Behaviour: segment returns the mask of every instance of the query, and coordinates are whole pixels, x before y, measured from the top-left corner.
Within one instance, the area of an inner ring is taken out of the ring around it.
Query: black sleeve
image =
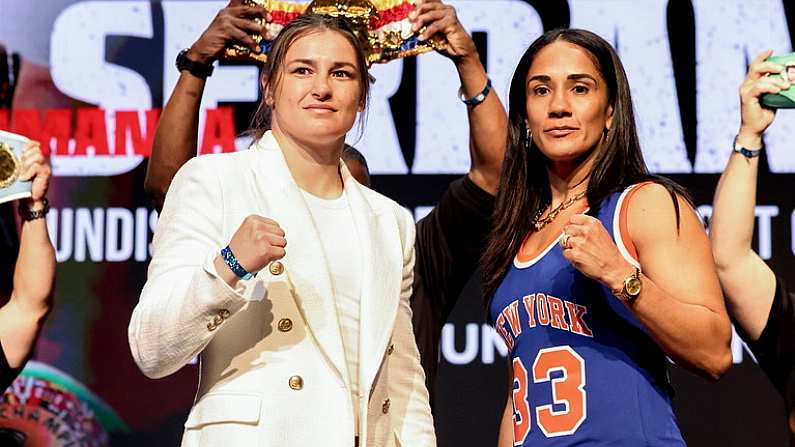
[[[11,295],[13,274],[19,248],[19,244],[13,207],[11,203],[0,204],[0,251],[3,255],[0,258],[0,297],[7,297]]]
[[[9,365],[5,354],[1,344],[0,345],[0,394],[2,394],[11,384],[23,368],[12,369]]]
[[[434,209],[417,223],[416,254],[414,286],[412,296],[413,324],[427,383],[433,400],[432,384],[435,377],[439,353],[438,347],[442,328],[455,304],[459,294],[478,266],[480,257],[484,249],[490,228],[490,222],[495,200],[493,196],[480,188],[465,175],[451,184]]]
[[[11,203],[5,203],[0,206],[0,253],[4,254],[0,258],[0,304],[4,304],[11,294],[13,286],[13,274],[16,262],[19,247],[18,236],[16,232],[16,224],[13,209]],[[2,345],[0,343],[0,395],[4,392],[17,376],[21,369],[11,369],[8,364]]]
[[[788,411],[792,409],[795,402],[795,376],[792,371],[795,364],[795,297],[788,289],[782,278],[776,277],[776,290],[767,323],[758,340],[748,343],[760,366],[784,398]]]

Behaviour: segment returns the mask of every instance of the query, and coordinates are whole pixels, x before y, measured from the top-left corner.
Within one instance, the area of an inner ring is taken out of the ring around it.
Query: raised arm
[[[759,337],[767,321],[776,286],[775,276],[770,268],[752,249],[752,241],[755,215],[756,191],[759,157],[749,158],[737,152],[733,152],[721,177],[715,194],[712,217],[710,221],[710,235],[712,250],[716,262],[718,275],[732,313],[746,334],[755,340]],[[773,52],[765,51],[757,56],[751,64],[746,78],[740,88],[741,112],[742,119],[736,142],[737,146],[752,150],[761,150],[763,146],[762,135],[775,118],[775,111],[761,106],[759,98],[764,93],[777,93],[789,87],[790,83],[780,78],[769,78],[768,74],[781,72],[785,67],[764,60]]]
[[[196,155],[200,106],[206,79],[185,70],[181,72],[177,83],[160,117],[155,133],[152,151],[148,164],[144,188],[158,210],[162,209],[166,193],[175,174],[189,159]],[[186,56],[190,61],[205,65],[210,65],[220,58],[225,48],[231,43],[239,43],[259,52],[259,48],[249,35],[251,33],[264,33],[264,29],[253,20],[254,17],[264,17],[268,14],[263,8],[243,5],[241,0],[231,0],[229,5],[220,11],[209,26],[189,50]]]
[[[420,0],[416,9],[409,16],[414,22],[414,31],[427,27],[418,38],[425,40],[437,34],[442,35],[446,41],[446,48],[440,52],[451,59],[455,65],[460,79],[462,92],[466,98],[473,98],[484,90],[489,79],[473,41],[458,19],[454,8],[437,0]],[[467,106],[470,134],[471,167],[468,174],[471,180],[483,190],[495,196],[504,156],[507,133],[507,114],[496,92],[492,89],[481,104]]]
[[[7,304],[0,308],[0,340],[10,368],[22,367],[30,355],[45,319],[51,309],[56,265],[55,252],[48,235],[46,221],[43,217],[22,221],[19,253],[14,272],[12,294]],[[23,169],[22,180],[33,179],[32,198],[20,203],[20,207],[34,213],[45,208],[44,199],[48,188],[51,171],[40,150],[38,143],[33,143],[25,150],[22,161]]]

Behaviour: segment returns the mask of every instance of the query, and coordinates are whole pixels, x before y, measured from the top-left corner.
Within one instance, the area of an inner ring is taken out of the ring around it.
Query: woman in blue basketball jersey
[[[484,257],[485,292],[490,317],[511,351],[512,381],[500,433],[500,446],[573,445],[684,445],[671,406],[665,355],[684,367],[712,379],[717,379],[731,366],[730,340],[731,332],[707,237],[685,191],[669,180],[651,175],[644,164],[638,140],[627,78],[618,56],[607,42],[589,31],[566,29],[547,32],[530,46],[519,62],[510,87],[508,147],[497,199],[493,236]]]

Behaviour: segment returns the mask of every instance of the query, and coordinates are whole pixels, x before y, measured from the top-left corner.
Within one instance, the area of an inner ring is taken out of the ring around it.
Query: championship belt
[[[95,393],[74,378],[50,365],[30,360],[21,373],[6,390],[0,390],[0,447],[19,445],[33,447],[106,447],[111,445],[111,434],[129,434],[131,430],[114,409]],[[16,439],[18,443],[9,440]]]
[[[296,17],[306,12],[329,15],[346,19],[364,48],[368,64],[377,63],[385,63],[395,59],[406,57],[444,48],[445,42],[443,38],[433,37],[425,41],[419,41],[418,36],[424,29],[420,29],[415,34],[411,32],[412,23],[408,20],[408,15],[414,8],[415,0],[294,0],[290,1],[270,0],[246,0],[245,4],[263,7],[271,13],[272,21],[268,23],[262,18],[254,19],[259,24],[265,26],[265,35],[250,35],[260,47],[262,53],[254,53],[249,48],[235,44],[225,50],[225,59],[266,61],[273,41],[282,29]]]
[[[0,189],[7,188],[17,180],[21,166],[18,158],[11,147],[5,143],[0,143]]]

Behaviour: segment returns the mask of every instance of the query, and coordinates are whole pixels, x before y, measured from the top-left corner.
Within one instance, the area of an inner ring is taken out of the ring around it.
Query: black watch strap
[[[211,76],[214,69],[213,65],[194,61],[188,58],[187,55],[189,49],[183,49],[178,55],[176,59],[176,67],[180,72],[187,71],[195,76],[203,79]]]
[[[18,208],[18,213],[23,221],[30,221],[42,218],[45,218],[50,209],[49,204],[47,197],[42,199],[43,208],[36,210],[31,210],[29,206],[25,204],[21,204]]]

